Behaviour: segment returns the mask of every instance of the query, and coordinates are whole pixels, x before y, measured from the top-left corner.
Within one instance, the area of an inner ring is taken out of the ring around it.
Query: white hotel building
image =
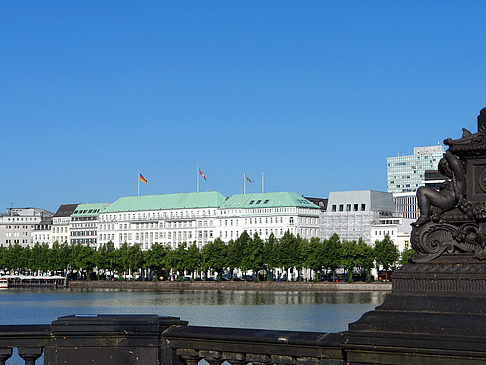
[[[238,237],[245,230],[251,235],[257,232],[262,239],[267,239],[271,233],[280,238],[288,230],[294,234],[309,238],[319,236],[319,207],[297,194],[290,192],[283,192],[248,194],[238,194],[227,198],[218,192],[199,192],[159,195],[123,197],[103,209],[99,214],[98,233],[98,246],[112,241],[117,248],[126,241],[129,245],[140,243],[143,249],[148,249],[155,243],[169,245],[173,248],[183,242],[191,243],[195,241],[199,248],[218,237],[225,242]]]

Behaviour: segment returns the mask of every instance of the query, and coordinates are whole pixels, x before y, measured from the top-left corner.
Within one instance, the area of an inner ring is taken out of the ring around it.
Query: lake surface
[[[358,320],[363,313],[373,309],[382,303],[386,294],[379,292],[355,292],[351,293],[321,292],[272,292],[250,291],[132,291],[110,290],[60,289],[9,289],[0,291],[0,324],[47,324],[61,316],[75,314],[151,314],[176,316],[188,321],[190,325],[197,325],[324,332],[339,332],[347,329],[348,323]],[[19,360],[11,359],[6,364],[20,364]]]

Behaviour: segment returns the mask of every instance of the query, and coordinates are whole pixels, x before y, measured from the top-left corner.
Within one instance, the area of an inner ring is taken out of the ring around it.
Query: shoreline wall
[[[68,281],[68,288],[105,289],[144,290],[199,290],[262,291],[308,291],[312,292],[325,291],[340,291],[345,292],[349,291],[353,292],[358,291],[383,291],[390,292],[392,287],[391,283],[380,282],[372,283],[338,283],[322,282],[318,283],[308,282],[246,282],[242,281],[234,282],[189,282],[167,281],[152,282],[150,281]]]

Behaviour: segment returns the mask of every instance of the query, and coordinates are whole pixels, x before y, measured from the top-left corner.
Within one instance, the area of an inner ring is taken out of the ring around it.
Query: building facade
[[[79,204],[73,212],[69,224],[70,243],[75,244],[84,244],[93,247],[97,247],[99,215],[102,210],[109,205],[102,203],[93,203],[89,204]]]
[[[286,231],[305,238],[319,237],[319,216],[320,208],[309,200],[293,192],[269,192],[271,193],[237,194],[227,198],[219,208],[216,233],[225,242],[236,239],[245,230],[251,237],[256,233],[263,239],[267,239],[272,234],[278,238],[282,237]]]
[[[51,244],[51,239],[52,219],[53,221],[52,215],[48,217],[43,217],[40,222],[35,225],[32,234],[32,239],[34,244],[38,243],[41,244]]]
[[[112,241],[117,248],[124,243],[131,245],[138,243],[142,245],[142,249],[148,249],[155,243],[167,245],[173,248],[184,242],[189,244],[195,242],[199,248],[219,237],[224,243],[238,238],[245,229],[250,236],[256,233],[264,240],[272,234],[279,238],[287,231],[305,238],[319,237],[319,207],[296,193],[282,192],[251,194],[238,194],[227,198],[218,192],[200,192],[198,193],[187,193],[130,197],[123,197],[103,209],[99,214],[98,233],[98,246]]]
[[[8,208],[5,213],[0,214],[0,245],[19,244],[23,246],[32,246],[34,242],[32,236],[35,225],[39,223],[43,217],[47,217],[52,216],[53,213],[43,209],[37,208],[32,208]]]
[[[373,243],[371,236],[371,225],[379,220],[380,217],[393,215],[394,207],[392,194],[385,192],[368,190],[366,191],[352,191],[330,192],[326,211],[320,213],[320,239],[329,239],[335,232],[343,240],[349,241],[362,239],[369,244]]]
[[[436,146],[414,147],[414,155],[387,157],[387,191],[391,193],[399,193],[414,192],[420,187],[425,185],[425,170],[436,170],[438,165],[439,160],[443,157],[444,149],[441,144]]]
[[[218,192],[200,192],[196,193],[186,193],[159,195],[122,197],[102,210],[99,215],[98,238],[98,246],[112,241],[117,248],[124,243],[131,245],[138,243],[142,245],[142,249],[148,249],[155,243],[168,245],[174,248],[183,242],[191,243],[195,241],[199,247],[214,239],[219,206],[224,202],[225,197]]]
[[[395,206],[395,215],[399,217],[416,220],[419,217],[420,213],[418,206],[418,200],[417,202],[416,192],[408,192],[406,193],[393,193],[393,198]]]
[[[410,243],[411,223],[414,222],[414,219],[410,219],[398,217],[387,217],[385,218],[381,218],[375,223],[371,225],[371,240],[373,243],[378,240],[383,240],[387,234],[400,252],[411,247]]]
[[[51,228],[51,245],[55,242],[60,244],[65,243],[70,243],[70,228],[71,216],[76,209],[79,204],[65,204],[60,206],[54,215]]]

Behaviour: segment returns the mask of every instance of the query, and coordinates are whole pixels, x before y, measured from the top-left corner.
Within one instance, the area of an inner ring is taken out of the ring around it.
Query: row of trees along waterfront
[[[271,280],[276,278],[275,269],[285,272],[295,272],[297,280],[301,279],[303,269],[309,269],[316,273],[314,281],[339,269],[347,273],[351,282],[353,272],[366,273],[369,279],[370,270],[374,267],[379,271],[392,269],[398,264],[405,264],[415,253],[410,249],[400,254],[388,235],[382,241],[376,241],[373,247],[366,244],[362,239],[358,241],[341,241],[335,233],[328,241],[315,238],[308,240],[287,232],[279,240],[272,234],[265,242],[256,234],[251,238],[245,230],[238,239],[225,243],[218,238],[199,249],[195,243],[188,245],[184,243],[174,249],[160,244],[153,244],[150,250],[143,251],[140,244],[130,246],[125,243],[118,249],[110,242],[96,249],[80,244],[71,245],[54,243],[51,248],[46,244],[36,244],[32,247],[23,247],[17,244],[6,247],[0,245],[0,266],[5,272],[39,274],[61,272],[69,265],[71,271],[77,274],[78,278],[96,279],[116,276],[122,278],[128,273],[137,273],[137,277],[153,279],[175,277],[181,278],[185,275],[205,278],[215,272],[220,279],[225,271],[232,279],[234,273],[258,273],[257,280]]]

